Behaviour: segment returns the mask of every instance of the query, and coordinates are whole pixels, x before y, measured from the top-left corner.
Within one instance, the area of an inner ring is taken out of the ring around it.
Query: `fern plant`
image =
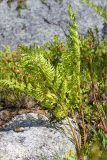
[[[68,11],[70,19],[69,22],[69,33],[67,37],[67,45],[66,47],[62,41],[61,43],[59,39],[56,35],[53,41],[42,46],[33,45],[29,47],[24,45],[18,45],[15,51],[11,51],[9,47],[0,52],[0,94],[4,95],[3,92],[8,95],[14,95],[18,96],[27,95],[33,97],[40,102],[43,108],[47,108],[56,118],[60,118],[68,115],[68,112],[75,108],[78,114],[76,118],[81,118],[81,122],[80,127],[81,138],[79,140],[71,124],[69,123],[71,130],[72,134],[71,134],[74,139],[77,153],[77,157],[86,157],[89,153],[90,146],[92,134],[92,127],[99,129],[94,127],[93,120],[97,126],[100,122],[99,117],[99,113],[105,116],[103,113],[106,101],[106,96],[104,99],[102,95],[105,94],[106,88],[106,54],[107,46],[104,38],[99,41],[98,37],[96,38],[91,30],[87,33],[89,34],[85,37],[78,37],[78,30],[76,22],[76,18],[71,5],[70,4]],[[92,84],[94,84],[94,97],[98,101],[93,101]],[[96,113],[96,104],[98,109]]]
[[[65,51],[62,41],[61,44],[56,36],[53,42],[53,47],[55,44],[55,50],[49,49],[48,43],[45,47],[45,48],[41,46],[31,47],[30,48],[26,46],[18,46],[16,50],[12,52],[10,51],[4,51],[4,53],[1,52],[1,58],[0,62],[2,67],[1,72],[0,86],[3,87],[8,87],[13,90],[17,89],[18,90],[28,95],[32,96],[37,100],[41,102],[42,106],[47,108],[49,109],[53,109],[53,114],[57,117],[62,117],[68,114],[69,109],[78,104],[80,88],[80,54],[78,34],[77,30],[76,19],[71,6],[69,6],[69,13],[70,19],[69,28],[68,43],[68,47]],[[4,54],[5,59],[2,54]],[[72,23],[71,25],[71,21],[72,19]],[[4,73],[8,72],[8,74]],[[76,81],[77,83],[74,82]]]

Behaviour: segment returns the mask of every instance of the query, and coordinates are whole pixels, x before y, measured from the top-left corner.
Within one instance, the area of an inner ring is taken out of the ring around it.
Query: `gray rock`
[[[58,35],[62,40],[66,40],[66,38],[65,34],[67,31],[68,22],[69,18],[67,12],[67,10],[68,4],[72,2],[73,7],[75,11],[77,14],[77,21],[79,28],[79,33],[82,34],[86,34],[88,28],[90,27],[94,27],[97,25],[101,31],[103,27],[103,22],[104,22],[103,18],[98,15],[95,11],[83,3],[79,0],[73,0],[75,1],[69,0],[63,0],[61,4],[58,0],[27,0],[27,9],[23,9],[21,12],[21,16],[19,18],[16,8],[17,5],[16,0],[12,3],[11,8],[9,8],[6,2],[8,0],[3,0],[0,4],[0,47],[1,49],[3,45],[10,45],[14,48],[18,43],[24,43],[29,45],[29,44],[33,43],[42,44],[46,41],[48,41],[52,39],[54,35]],[[99,4],[103,6],[103,7],[107,6],[107,1],[103,0],[103,4],[101,0],[90,0],[96,4]]]
[[[50,160],[56,160],[62,160],[63,159],[66,152],[72,147],[72,149],[75,153],[75,148],[71,138],[64,129],[61,128],[64,126],[68,126],[67,120],[66,119],[59,123],[53,124],[55,125],[50,124],[48,118],[42,115],[34,113],[29,113],[27,114],[19,115],[14,118],[8,123],[7,124],[6,128],[0,132],[0,160]],[[76,131],[75,125],[72,121],[72,123]]]

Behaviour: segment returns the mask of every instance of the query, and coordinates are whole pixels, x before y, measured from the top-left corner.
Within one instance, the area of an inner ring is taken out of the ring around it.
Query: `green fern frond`
[[[87,4],[87,5],[91,7],[99,14],[105,19],[106,22],[107,20],[107,8],[103,8],[102,6],[96,5],[91,2],[88,0],[83,0],[81,1]],[[103,2],[102,1],[102,3],[103,3]]]
[[[43,102],[45,95],[44,89],[42,87],[39,83],[36,83],[36,86],[32,86],[32,89],[29,90],[29,96],[32,96],[33,97],[40,102]]]
[[[42,54],[40,55],[35,54],[37,55],[32,56],[34,55],[30,56],[26,56],[23,60],[24,60],[23,62],[26,72],[33,73],[33,76],[35,73],[35,79],[39,79],[38,80],[41,78],[40,82],[42,80],[48,84],[46,85],[52,86],[53,81],[54,79],[55,73],[54,69],[48,60],[46,60]]]
[[[79,94],[80,90],[80,47],[79,43],[78,30],[76,20],[76,18],[71,5],[70,4],[68,11],[70,19],[69,24],[69,33],[67,39],[68,49],[66,54],[62,55],[62,62],[65,70],[64,71],[65,75],[63,76],[66,78],[68,82],[69,95],[72,100],[73,100],[73,97],[75,97],[75,99],[78,99]]]
[[[25,91],[26,86],[23,82],[19,83],[18,82],[17,80],[13,79],[1,79],[0,82],[0,87],[3,87],[1,88],[5,87],[10,88],[10,89],[15,90],[15,89],[20,91],[23,92]]]

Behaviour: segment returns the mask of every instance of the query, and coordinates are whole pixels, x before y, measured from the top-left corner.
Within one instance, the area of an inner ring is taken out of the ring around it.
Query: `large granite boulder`
[[[102,17],[100,16],[92,9],[85,4],[80,1],[82,0],[27,0],[27,9],[22,9],[21,14],[22,15],[18,16],[18,12],[16,10],[17,4],[17,0],[13,0],[13,2],[10,9],[8,5],[7,4],[7,0],[1,0],[0,7],[0,48],[2,48],[2,45],[10,45],[14,48],[18,43],[22,43],[29,44],[33,43],[42,44],[46,41],[48,41],[52,39],[53,35],[59,35],[60,39],[66,40],[65,32],[67,31],[68,21],[69,18],[67,12],[68,4],[71,3],[73,7],[77,14],[77,21],[79,28],[79,33],[84,34],[86,34],[88,28],[98,26],[100,30],[102,30],[104,21]],[[103,0],[103,4],[101,0],[91,0],[93,3],[101,5],[104,7],[107,6],[107,1]]]
[[[44,115],[33,113],[30,113],[26,114],[18,115],[9,122],[4,129],[0,131],[0,160],[65,160],[63,159],[68,150],[72,148],[72,151],[75,152],[75,148],[73,142],[72,137],[68,134],[66,129],[64,129],[64,126],[69,127],[68,123],[66,119],[59,123],[60,122],[54,123],[50,123],[48,118]],[[76,131],[76,125],[71,121],[73,126]]]

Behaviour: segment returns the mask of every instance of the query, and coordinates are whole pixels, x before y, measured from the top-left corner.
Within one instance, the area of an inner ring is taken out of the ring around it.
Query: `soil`
[[[29,99],[31,100],[26,99],[28,100],[24,100],[22,105],[21,103],[20,106],[21,107],[19,107],[11,102],[10,102],[6,100],[0,100],[0,129],[4,128],[6,123],[8,122],[17,115],[23,114],[26,113],[38,113],[43,115],[48,116],[49,114],[47,110],[43,110],[41,107],[41,105],[37,102],[33,100]]]

